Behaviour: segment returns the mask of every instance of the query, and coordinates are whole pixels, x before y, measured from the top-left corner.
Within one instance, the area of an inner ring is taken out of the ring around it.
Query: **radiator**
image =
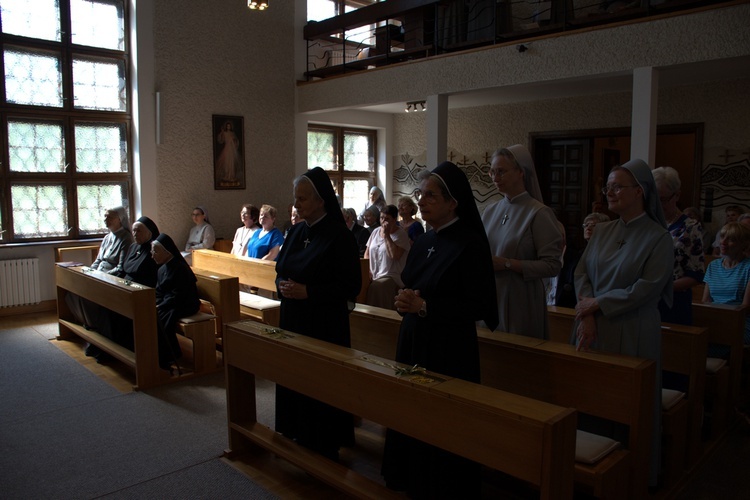
[[[39,303],[41,299],[39,268],[39,258],[27,258],[25,259],[4,260],[0,261],[0,307],[6,307]]]

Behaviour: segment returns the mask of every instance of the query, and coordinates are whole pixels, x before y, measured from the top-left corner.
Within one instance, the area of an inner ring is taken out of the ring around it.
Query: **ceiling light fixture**
[[[254,10],[266,10],[268,7],[268,1],[266,0],[248,0],[247,4],[249,9]]]
[[[426,110],[426,101],[412,101],[406,103],[405,112],[427,111]]]

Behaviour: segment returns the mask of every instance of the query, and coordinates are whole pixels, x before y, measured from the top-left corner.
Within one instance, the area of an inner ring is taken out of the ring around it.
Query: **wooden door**
[[[535,145],[537,160],[536,166],[544,202],[554,210],[558,219],[565,225],[567,240],[576,243],[577,248],[582,248],[583,241],[582,220],[589,212],[590,196],[587,189],[590,167],[590,141],[586,139],[572,139],[570,140],[544,140]]]

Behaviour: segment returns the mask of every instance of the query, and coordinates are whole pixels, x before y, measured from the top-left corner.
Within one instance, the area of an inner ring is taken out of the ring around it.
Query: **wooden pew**
[[[233,245],[232,240],[220,238],[214,242],[213,250],[214,250],[226,253],[230,253],[232,249]]]
[[[403,497],[339,464],[312,453],[257,422],[254,393],[256,376],[272,381],[327,403],[536,485],[543,499],[572,497],[576,415],[574,410],[448,377],[424,383],[395,375],[393,369],[376,363],[394,364],[391,361],[289,332],[285,335],[269,332],[267,326],[251,321],[242,321],[227,325],[225,333],[225,355],[229,432],[229,457],[233,459],[245,452],[253,452],[257,445],[295,464],[314,476],[356,498],[399,498]]]
[[[662,369],[685,376],[687,380],[687,405],[686,454],[685,469],[696,465],[703,452],[701,429],[703,421],[703,407],[705,391],[706,369],[706,354],[708,342],[708,328],[700,327],[662,323]],[[680,455],[680,446],[675,446],[674,452],[676,456]],[[668,433],[668,423],[665,419],[663,426]]]
[[[586,492],[600,498],[628,497],[645,498],[648,494],[648,468],[653,422],[653,388],[655,381],[655,363],[649,360],[611,354],[575,352],[575,346],[482,329],[479,333],[482,376],[482,384],[563,406],[571,406],[584,413],[627,425],[630,431],[627,449],[610,454],[595,465],[575,464],[576,485],[585,485]],[[623,495],[628,482],[627,475],[624,484],[620,479],[621,475],[615,468],[624,466],[630,469],[630,494]]]
[[[273,293],[276,289],[276,277],[275,262],[240,256],[218,251],[201,249],[193,252],[192,266],[203,271],[237,277],[240,284]],[[278,300],[270,299],[259,295],[251,297],[253,301],[251,305],[245,300],[245,304],[239,305],[241,316],[249,317],[273,326],[279,326],[280,303]]]
[[[356,303],[362,303],[366,302],[368,290],[371,282],[370,278],[369,263],[369,259],[360,258],[360,262],[361,280],[362,285],[359,293],[356,299]]]
[[[237,298],[239,291],[239,282],[237,277],[231,276],[196,268],[192,268],[193,271],[196,276],[198,292],[201,299],[208,301],[213,307],[213,313],[217,316],[216,333],[217,343],[221,345],[221,339],[223,332],[223,325],[227,323],[236,321],[240,319],[240,310]]]
[[[266,291],[272,294],[276,292],[276,277],[275,262],[239,256],[213,250],[200,249],[193,252],[192,266],[202,272],[209,272],[238,277],[240,284]],[[242,316],[254,319],[273,326],[279,326],[280,301],[254,295],[250,298],[246,293],[239,308]],[[369,260],[360,258],[362,281],[362,287],[356,301],[365,300],[369,283]]]
[[[708,340],[708,329],[704,327],[695,327],[664,323],[662,327],[662,369],[668,371],[687,376],[687,428],[686,441],[687,459],[686,466],[694,466],[702,454],[701,429],[703,418],[703,406],[705,390],[706,368],[706,352]],[[547,306],[551,340],[567,344],[574,324],[575,310],[571,308]],[[673,461],[681,455],[679,443],[675,443],[673,453],[666,452],[672,461],[666,467],[678,466]],[[667,434],[674,431],[666,429]]]
[[[388,359],[395,359],[398,338],[401,321],[401,317],[397,311],[357,303],[350,316],[350,326],[351,344],[353,348]]]
[[[708,328],[708,342],[726,346],[729,350],[729,357],[726,368],[710,375],[707,381],[707,391],[712,397],[712,419],[711,437],[717,439],[721,437],[729,427],[731,419],[735,417],[734,410],[739,400],[740,396],[742,378],[743,340],[745,325],[746,307],[739,305],[727,305],[708,303],[697,303],[693,302],[693,321],[694,325]],[[724,378],[724,371],[729,372]]]
[[[68,246],[55,247],[55,262],[68,262],[72,261],[79,262],[84,265],[90,265],[97,257],[100,247],[100,242],[96,242],[88,245]]]
[[[651,400],[644,402],[644,397],[650,394],[649,384],[654,384],[655,363],[643,359],[604,353],[576,353],[574,346],[509,334],[499,334],[480,327],[478,333],[482,375],[482,384],[567,406],[632,427],[628,446],[630,457],[620,451],[603,463],[592,467],[576,463],[576,483],[578,488],[598,496],[622,496],[627,479],[621,469],[639,463],[642,468],[632,467],[634,493],[647,494],[647,470],[642,464],[648,463],[652,425]],[[394,358],[401,319],[397,312],[358,303],[350,316],[351,340],[352,348],[390,359]],[[511,366],[516,367],[523,376],[504,373]],[[527,359],[529,367],[516,366],[516,359]],[[560,392],[554,396],[542,391],[542,387]],[[523,346],[525,358],[513,358]],[[556,366],[553,377],[551,366]]]
[[[157,325],[154,289],[135,284],[127,285],[124,280],[98,271],[84,272],[82,267],[67,267],[55,266],[60,339],[65,339],[74,334],[101,349],[134,369],[136,377],[135,389],[145,389],[168,382],[170,378],[167,373],[158,367]],[[74,322],[73,317],[66,304],[65,297],[68,292],[72,292],[84,298],[99,304],[106,304],[107,308],[133,320],[134,351],[130,351],[109,339]],[[97,277],[88,276],[95,272]]]
[[[69,338],[74,334],[93,344],[134,369],[136,376],[135,390],[147,388],[177,379],[158,367],[158,351],[155,289],[130,282],[108,274],[82,267],[68,267],[56,266],[57,299],[60,334],[59,339]],[[107,338],[76,323],[65,302],[65,295],[71,292],[133,320],[134,352]],[[199,313],[178,321],[178,332],[192,341],[194,369],[192,374],[183,374],[187,376],[210,373],[218,370],[215,343],[215,315]]]

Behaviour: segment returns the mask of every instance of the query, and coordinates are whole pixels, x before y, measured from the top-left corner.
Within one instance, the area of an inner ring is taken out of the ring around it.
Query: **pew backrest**
[[[461,455],[534,484],[540,488],[542,498],[571,498],[572,493],[575,440],[575,410],[437,374],[422,374],[422,378],[396,375],[392,367],[398,364],[392,361],[289,332],[265,332],[266,326],[255,322],[243,321],[227,325],[225,336],[225,361],[227,368],[227,390],[230,448],[242,447],[244,439],[263,431],[256,423],[255,406],[244,401],[252,395],[251,379],[245,373],[273,381],[296,391],[439,447]],[[307,470],[316,470],[312,463]]]

